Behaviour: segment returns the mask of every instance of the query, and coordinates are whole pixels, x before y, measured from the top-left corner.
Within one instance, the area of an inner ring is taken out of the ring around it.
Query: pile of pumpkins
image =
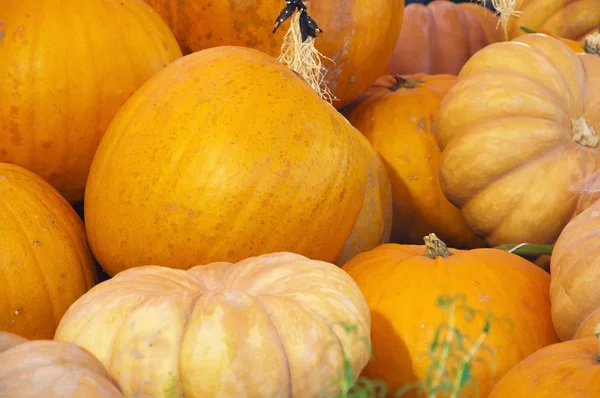
[[[404,0],[306,1],[307,11],[323,32],[313,40],[327,69],[325,80],[336,100],[327,102],[290,67],[276,60],[291,19],[273,33],[273,22],[287,3],[277,0],[234,2],[201,0],[1,0],[0,11],[0,397],[349,397],[370,380],[383,381],[373,397],[403,389],[403,396],[567,397],[600,397],[600,353],[600,259],[600,85],[600,0],[576,1],[566,5],[555,0],[520,1],[508,21],[478,4],[435,0],[428,5],[404,4]],[[551,256],[517,256],[522,246],[552,249]]]

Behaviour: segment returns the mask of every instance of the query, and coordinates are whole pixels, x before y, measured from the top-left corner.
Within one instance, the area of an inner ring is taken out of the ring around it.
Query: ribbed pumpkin
[[[478,354],[480,361],[473,361],[470,375],[476,379],[479,396],[486,397],[495,383],[513,366],[530,354],[543,347],[558,341],[551,319],[548,293],[550,276],[533,264],[514,254],[495,249],[476,249],[468,251],[449,249],[433,233],[429,238],[426,246],[387,244],[356,256],[342,267],[354,279],[365,296],[371,312],[371,334],[373,358],[367,365],[362,375],[371,379],[384,380],[391,391],[415,380],[424,380],[431,363],[428,351],[434,340],[437,328],[448,320],[448,315],[436,305],[440,298],[462,295],[466,305],[482,313],[468,320],[460,309],[455,314],[456,326],[462,334],[462,340],[469,350],[486,325],[485,314],[491,310],[490,326],[482,346],[490,350],[493,360],[483,348]],[[405,397],[417,396],[412,392]]]
[[[366,160],[356,129],[291,70],[271,57],[256,50],[240,47],[217,47],[191,54],[169,65],[140,88],[121,109],[111,124],[94,158],[85,198],[86,226],[91,247],[98,261],[110,275],[137,265],[156,264],[184,269],[200,262],[237,261],[255,255],[277,251],[288,251],[331,262],[338,256],[355,225],[365,196]]]
[[[513,39],[526,33],[519,26],[523,26],[541,33],[548,31],[560,37],[581,42],[591,33],[596,31],[596,27],[600,22],[600,0],[520,0],[515,3],[514,11],[517,11],[509,18],[507,27],[509,39]]]
[[[386,168],[379,156],[363,135],[357,134],[365,152],[367,168],[367,179],[364,198],[359,216],[350,235],[346,241],[343,251],[336,257],[335,264],[342,265],[358,253],[365,252],[390,241],[392,222],[392,189]]]
[[[563,230],[556,243],[551,260],[551,290],[552,314],[555,327],[559,336],[563,341],[579,337],[593,335],[593,327],[600,322],[600,292],[596,285],[600,274],[600,200],[573,219]]]
[[[85,185],[92,158],[99,142],[113,116],[125,101],[144,81],[171,61],[181,56],[178,44],[164,21],[143,0],[1,0],[0,5],[0,88],[0,161],[20,165],[43,177],[71,202],[83,199]]]
[[[18,334],[30,339],[51,338],[60,319],[69,306],[92,286],[95,280],[93,262],[87,243],[83,224],[74,210],[58,192],[38,176],[20,166],[0,163],[0,278],[2,285],[0,292],[0,330]]]
[[[468,61],[461,71],[458,82],[448,93],[440,106],[435,134],[442,151],[440,167],[440,184],[447,198],[460,208],[467,223],[476,234],[485,238],[490,246],[522,242],[548,244],[553,243],[569,220],[575,215],[580,193],[573,187],[592,174],[598,168],[600,121],[600,57],[587,54],[576,54],[564,43],[543,34],[527,34],[508,42],[495,43],[481,50]]]
[[[532,354],[515,366],[503,377],[490,394],[488,398],[554,398],[558,397],[583,398],[600,397],[600,372],[599,333],[598,337],[588,337],[550,345]],[[594,333],[593,327],[589,332]]]
[[[440,151],[432,131],[439,105],[445,94],[455,84],[457,77],[449,75],[436,75],[417,74],[409,76],[383,76],[355,102],[343,110],[343,114],[370,142],[383,160],[391,180],[393,203],[392,242],[419,244],[424,235],[431,231],[453,247],[463,248],[484,245],[483,241],[475,236],[467,226],[458,209],[447,200],[441,190],[438,178]]]
[[[403,25],[390,61],[390,69],[392,74],[412,74],[417,73],[440,74],[458,74],[462,66],[475,52],[491,43],[500,41],[502,37],[498,25],[498,20],[493,12],[475,3],[464,3],[456,4],[447,0],[436,0],[426,5],[415,3],[406,6]]]
[[[326,77],[329,88],[339,100],[334,102],[334,106],[341,108],[360,95],[374,80],[388,71],[388,61],[391,55],[403,21],[404,0],[311,0],[305,2],[310,15],[324,32],[315,41],[316,48],[332,61],[325,60],[324,65],[329,70]],[[146,0],[168,23],[186,54],[211,47],[226,45],[245,46],[259,50],[275,57],[279,55],[284,33],[290,27],[288,20],[272,35],[273,24],[286,3],[280,0],[217,1],[213,0]]]
[[[39,340],[29,341],[17,335],[5,332],[0,332],[0,393],[3,398],[53,398],[57,397],[68,398],[112,398],[123,397],[120,388],[101,363],[88,351],[74,344],[49,340]]]
[[[287,397],[308,398],[320,396],[336,396],[340,388],[340,377],[350,369],[355,378],[369,359],[370,323],[369,310],[362,294],[351,278],[337,266],[291,253],[272,253],[233,263],[216,263],[197,266],[185,271],[157,266],[146,266],[129,269],[98,285],[76,302],[64,316],[55,336],[56,340],[76,343],[94,353],[117,380],[127,396],[175,397]],[[343,356],[349,359],[349,369],[344,369]]]

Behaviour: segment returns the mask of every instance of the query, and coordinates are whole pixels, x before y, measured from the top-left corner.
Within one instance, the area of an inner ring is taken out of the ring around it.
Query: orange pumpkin
[[[338,377],[342,374],[344,355],[349,359],[350,370],[357,376],[369,359],[369,310],[359,289],[350,277],[337,266],[291,253],[273,253],[244,260],[236,264],[220,262],[193,267],[186,271],[157,266],[143,266],[124,271],[109,280],[98,285],[76,302],[64,316],[55,336],[56,340],[76,343],[94,353],[118,381],[126,395],[161,396],[167,388],[173,396],[225,396],[298,397],[335,396],[339,389]]]
[[[58,192],[38,176],[20,166],[0,163],[0,262],[0,278],[2,285],[0,292],[0,330],[15,333],[31,339],[51,338],[61,317],[70,305],[93,285],[95,280],[93,260],[87,244],[84,227],[76,212]]]
[[[550,276],[533,264],[517,255],[496,249],[476,249],[469,251],[449,249],[433,233],[428,237],[426,246],[387,244],[356,256],[342,267],[354,279],[365,296],[371,312],[371,333],[373,357],[363,372],[363,376],[385,381],[391,391],[415,380],[424,380],[432,361],[427,353],[435,337],[438,326],[447,321],[447,315],[436,307],[439,297],[463,295],[467,306],[484,313],[491,310],[491,323],[484,344],[493,355],[493,359],[483,353],[480,362],[472,362],[471,373],[476,380],[479,396],[486,397],[495,383],[513,366],[530,354],[543,347],[558,341],[551,319],[548,293]],[[456,314],[456,326],[463,335],[463,341],[476,341],[486,324],[485,317],[476,317],[469,321]],[[492,360],[496,363],[494,373]]]
[[[404,0],[312,0],[306,2],[309,14],[324,32],[315,41],[316,48],[331,60],[324,60],[324,65],[327,69],[326,82],[338,101],[332,102],[337,108],[341,108],[357,97],[380,75],[387,73],[389,59],[391,55],[403,21]],[[283,37],[289,26],[289,19],[273,34],[273,24],[286,3],[280,0],[217,1],[211,0],[146,0],[168,23],[186,54],[211,47],[226,45],[245,46],[259,50],[275,57],[279,55]]]
[[[458,4],[445,0],[436,0],[426,5],[415,3],[406,6],[404,13],[404,22],[390,61],[391,74],[412,74],[417,73],[440,74],[458,74],[462,66],[475,52],[491,43],[500,41],[502,37],[497,24],[498,20],[493,12],[475,3],[462,3]]]
[[[600,200],[573,219],[563,230],[556,243],[551,260],[551,289],[552,315],[556,330],[561,340],[567,340],[579,337],[592,335],[594,325],[600,321],[600,293],[595,286],[600,270],[600,245],[598,244],[600,235]]]
[[[181,55],[177,42],[164,21],[142,0],[96,0],[92,1],[70,0],[43,0],[43,7],[39,0],[1,0],[0,5],[0,98],[0,162],[18,164],[36,173],[46,180],[71,202],[83,199],[85,185],[92,158],[99,142],[113,116],[129,96],[150,76]]]
[[[507,30],[509,39],[513,39],[526,33],[519,26],[523,26],[539,32],[546,31],[551,32],[556,36],[581,42],[596,29],[596,25],[600,22],[600,0],[520,0],[515,2],[514,13],[508,20]]]
[[[392,184],[393,208],[392,241],[400,243],[418,243],[422,241],[422,236],[433,231],[452,246],[463,248],[483,245],[483,241],[475,236],[467,226],[458,209],[447,200],[441,190],[438,179],[440,151],[432,133],[433,124],[440,103],[446,93],[456,83],[456,77],[449,75],[436,75],[417,74],[410,76],[383,76],[355,102],[343,110],[343,114],[367,138],[384,161]]]
[[[366,171],[365,156],[358,139],[360,133],[340,114],[288,68],[271,57],[256,50],[240,47],[217,47],[188,55],[166,67],[138,90],[121,109],[111,124],[94,158],[85,198],[86,226],[91,247],[98,261],[110,275],[137,265],[156,264],[185,269],[199,262],[238,261],[250,256],[277,251],[288,251],[331,262],[337,257],[356,224],[365,195]]]
[[[124,396],[118,385],[98,360],[86,350],[73,344],[49,340],[41,340],[29,341],[19,336],[5,332],[0,332],[0,391],[3,398],[52,398],[56,397],[73,398],[81,397],[92,398],[115,398]]]
[[[507,397],[516,398],[554,398],[558,397],[581,398],[596,397],[600,396],[600,386],[597,382],[600,378],[600,360],[598,336],[558,343],[546,347],[532,354],[515,366],[503,377],[490,394],[488,398],[503,398]]]
[[[435,135],[442,151],[440,167],[440,184],[447,198],[460,209],[467,223],[476,234],[485,238],[490,246],[525,242],[545,244],[552,244],[569,220],[575,215],[579,194],[573,186],[593,174],[598,166],[600,122],[600,58],[587,54],[576,54],[564,43],[543,34],[527,34],[509,42],[495,43],[479,51],[463,66],[457,83],[448,93],[440,106]]]
[[[336,258],[335,263],[340,266],[359,253],[367,251],[390,241],[392,222],[392,189],[389,177],[386,169],[379,156],[368,141],[361,134],[357,134],[367,157],[367,178],[365,194],[360,213],[352,231],[346,242],[342,251]]]

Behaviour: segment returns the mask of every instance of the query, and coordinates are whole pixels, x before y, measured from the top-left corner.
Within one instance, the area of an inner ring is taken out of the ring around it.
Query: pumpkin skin
[[[495,387],[488,398],[502,398],[506,397],[519,398],[527,398],[531,397],[542,398],[567,397],[572,398],[583,398],[600,396],[600,387],[596,381],[600,378],[600,364],[596,358],[598,354],[598,340],[595,336],[555,344],[545,347],[529,356],[510,370]]]
[[[72,207],[56,190],[38,176],[19,166],[0,162],[0,213],[2,217],[0,223],[0,277],[2,284],[0,296],[0,330],[18,334],[30,339],[51,338],[62,315],[72,303],[94,285],[95,280],[93,260],[87,242],[83,224]]]
[[[561,340],[569,340],[574,338],[593,335],[593,327],[600,318],[600,292],[594,287],[600,272],[600,264],[598,238],[600,234],[600,200],[570,221],[557,239],[551,260],[551,271],[552,279],[550,287],[550,293],[554,325]]]
[[[0,98],[6,99],[0,109],[0,162],[17,164],[34,172],[46,180],[71,202],[83,199],[85,185],[92,158],[99,142],[113,116],[129,96],[150,76],[181,55],[178,44],[164,21],[143,0],[45,0],[42,7],[39,0],[5,0],[0,2],[0,53]]]
[[[49,340],[41,340],[29,341],[16,335],[6,332],[0,332],[0,389],[3,398],[66,397],[114,398],[123,396],[119,386],[97,359],[85,349],[73,344]]]
[[[342,265],[357,254],[374,248],[390,241],[393,216],[392,207],[392,189],[389,177],[386,169],[379,156],[371,145],[362,134],[357,134],[359,139],[365,151],[367,166],[367,179],[364,199],[360,213],[352,231],[346,242],[342,251],[336,258],[335,264]]]
[[[353,280],[337,266],[291,253],[272,253],[233,263],[215,263],[193,267],[186,271],[157,266],[142,266],[121,272],[110,280],[99,284],[75,303],[64,316],[54,339],[75,343],[91,351],[118,381],[127,397],[137,391],[144,396],[227,397],[252,396],[277,397],[316,397],[328,381],[334,384],[326,396],[335,396],[340,384],[335,384],[343,366],[342,347],[346,350],[354,374],[358,374],[369,359],[368,349],[370,325],[369,311],[363,296]],[[356,332],[348,333],[341,325],[352,325]]]
[[[358,218],[365,195],[366,165],[356,129],[291,70],[271,57],[256,50],[240,47],[217,47],[191,54],[169,65],[138,90],[116,115],[100,145],[92,165],[84,202],[88,240],[98,261],[110,276],[124,269],[143,264],[159,264],[170,267],[187,268],[200,262],[237,261],[255,255],[279,251],[289,251],[332,263],[342,249]]]
[[[400,75],[420,73],[435,74],[450,74],[457,75],[464,64],[475,52],[491,43],[500,41],[502,36],[497,25],[498,20],[493,12],[475,3],[462,3],[458,4],[445,0],[435,0],[427,5],[413,3],[406,6],[404,20],[401,32],[397,40],[390,62],[391,73]]]
[[[441,190],[438,179],[440,151],[432,131],[439,105],[445,94],[455,84],[457,77],[449,75],[437,75],[417,74],[408,76],[382,76],[359,99],[343,110],[343,114],[369,141],[382,158],[387,168],[392,184],[393,207],[392,242],[418,244],[424,235],[431,231],[453,247],[466,248],[485,245],[483,241],[475,236],[465,223],[458,209],[447,200]]]
[[[552,324],[548,291],[550,279],[548,274],[523,258],[501,250],[484,248],[467,251],[449,249],[450,257],[432,259],[425,256],[426,246],[387,244],[358,255],[342,267],[355,281],[365,296],[371,312],[371,334],[373,358],[364,369],[362,376],[385,381],[390,392],[417,379],[424,380],[431,361],[427,354],[437,328],[448,316],[435,305],[441,295],[464,295],[467,306],[492,313],[491,328],[483,343],[493,352],[496,362],[496,374],[491,373],[489,358],[486,363],[472,363],[472,373],[477,382],[479,396],[486,397],[495,383],[514,365],[531,353],[558,340]],[[479,317],[467,322],[458,314],[455,324],[463,335],[475,340],[483,330],[484,318]],[[413,389],[406,396],[416,396]]]
[[[440,106],[435,135],[442,151],[440,167],[440,183],[445,196],[460,209],[467,223],[476,234],[485,238],[490,246],[523,242],[545,244],[552,244],[569,220],[575,215],[580,193],[573,186],[591,175],[597,169],[598,147],[598,133],[600,129],[600,58],[587,54],[576,54],[564,43],[543,34],[528,34],[507,42],[495,43],[479,51],[463,66],[457,83],[448,93]]]
[[[600,19],[600,0],[572,0],[568,1],[552,0],[521,0],[516,2],[515,9],[519,14],[508,19],[507,28],[509,39],[513,39],[526,33],[519,26],[524,26],[538,32],[546,31],[551,32],[556,36],[581,42],[591,33],[595,31]]]
[[[326,83],[338,100],[332,104],[339,109],[357,97],[378,77],[388,72],[388,63],[403,22],[404,0],[312,0],[306,2],[308,13],[323,31],[315,41],[316,48],[331,61],[324,60],[323,64],[327,68]],[[279,56],[283,37],[289,26],[289,20],[282,24],[274,35],[272,31],[273,25],[285,4],[282,0],[251,0],[240,2],[205,0],[146,0],[168,23],[178,40],[185,54],[212,47],[227,45],[251,47],[275,57]]]

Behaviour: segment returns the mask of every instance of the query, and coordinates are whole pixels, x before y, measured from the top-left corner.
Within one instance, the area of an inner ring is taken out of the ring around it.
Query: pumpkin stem
[[[600,23],[597,27],[598,31],[587,36],[584,42],[584,46],[583,46],[585,53],[600,56]]]
[[[589,125],[583,116],[579,116],[571,121],[572,133],[573,133],[572,138],[575,142],[583,146],[592,148],[596,148],[599,144],[600,140],[597,133],[593,127]]]
[[[520,29],[529,34],[533,34],[537,33],[536,31],[523,26],[520,26]]]
[[[400,89],[405,88],[410,89],[414,88],[419,84],[425,83],[423,82],[425,81],[409,78],[411,77],[405,77],[398,75],[394,75],[393,77],[397,83],[393,86],[389,87],[389,91],[390,90],[394,92]]]
[[[423,238],[425,243],[426,249],[425,256],[429,258],[434,259],[437,257],[441,257],[445,258],[451,256],[451,254],[448,249],[446,244],[441,240],[433,233],[431,233]]]
[[[325,82],[325,76],[327,71],[322,62],[322,58],[326,58],[333,62],[318,51],[315,47],[314,41],[322,32],[315,22],[308,14],[306,5],[300,0],[287,0],[286,5],[276,19],[272,32],[275,33],[281,24],[292,16],[290,27],[284,36],[278,60],[287,66],[298,75],[314,89],[320,97],[330,103],[335,99]]]

